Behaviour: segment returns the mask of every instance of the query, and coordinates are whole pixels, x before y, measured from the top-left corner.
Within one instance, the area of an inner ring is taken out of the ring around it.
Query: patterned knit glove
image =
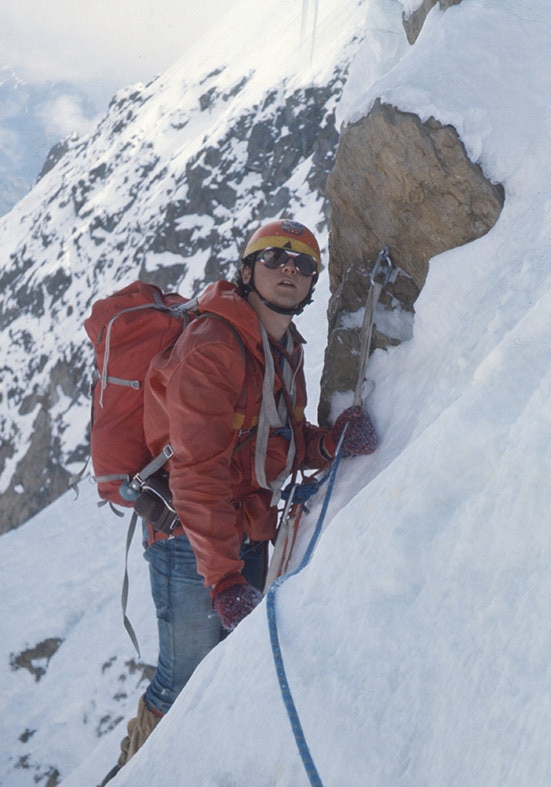
[[[263,597],[261,592],[247,582],[241,576],[236,576],[233,585],[223,581],[220,591],[215,589],[213,595],[213,607],[220,619],[223,627],[227,631],[233,631],[241,621],[245,617],[259,604]]]
[[[347,426],[341,449],[342,456],[346,457],[370,454],[375,451],[379,443],[375,429],[367,412],[359,404],[348,408],[339,415],[330,433],[331,440],[337,445],[345,425]]]

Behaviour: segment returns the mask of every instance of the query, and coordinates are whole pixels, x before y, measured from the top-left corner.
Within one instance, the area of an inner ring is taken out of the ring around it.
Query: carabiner
[[[395,266],[391,259],[388,247],[385,246],[378,254],[375,264],[371,273],[370,279],[372,287],[376,283],[380,284],[384,287],[390,280],[395,270]]]

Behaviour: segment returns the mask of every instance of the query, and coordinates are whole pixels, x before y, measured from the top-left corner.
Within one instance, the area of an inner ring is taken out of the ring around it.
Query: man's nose
[[[297,270],[294,262],[294,258],[293,258],[289,256],[283,265],[283,270],[289,270],[296,274]]]

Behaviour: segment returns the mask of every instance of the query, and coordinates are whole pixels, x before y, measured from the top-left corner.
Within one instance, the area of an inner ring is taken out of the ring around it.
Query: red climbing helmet
[[[299,222],[287,219],[269,221],[255,231],[248,241],[243,254],[243,260],[249,262],[248,258],[257,252],[267,248],[282,248],[296,253],[310,255],[316,262],[318,276],[321,269],[321,256],[318,243],[312,232],[305,226]]]

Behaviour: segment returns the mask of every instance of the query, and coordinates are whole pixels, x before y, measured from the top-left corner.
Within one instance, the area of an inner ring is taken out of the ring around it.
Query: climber
[[[283,483],[301,468],[326,468],[334,457],[338,439],[347,422],[343,448],[347,455],[371,454],[378,442],[369,416],[360,406],[343,411],[331,430],[314,426],[305,421],[306,391],[303,369],[303,341],[292,320],[311,302],[321,265],[319,245],[309,228],[293,220],[274,220],[260,226],[247,242],[235,283],[222,281],[209,285],[199,299],[199,308],[206,316],[192,321],[168,355],[155,358],[146,380],[144,425],[148,446],[154,457],[169,442],[174,452],[168,466],[170,486],[179,523],[170,537],[145,525],[145,552],[158,619],[159,657],[155,675],[140,701],[136,717],[129,722],[118,763],[102,784],[106,784],[141,746],[171,706],[203,657],[260,603],[266,571],[267,546],[276,533],[278,501]]]

